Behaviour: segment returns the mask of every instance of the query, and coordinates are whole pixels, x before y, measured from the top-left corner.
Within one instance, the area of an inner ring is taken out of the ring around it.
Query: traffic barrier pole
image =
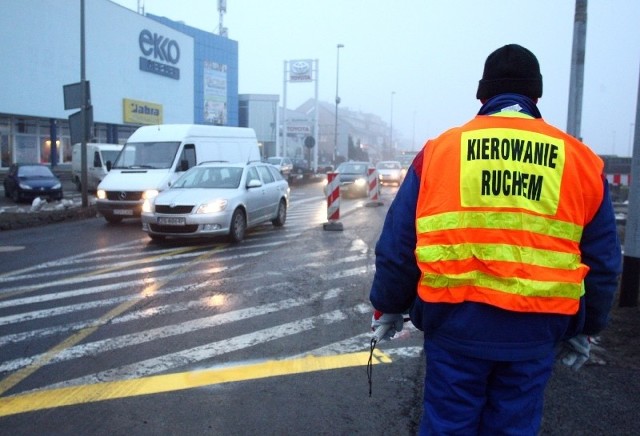
[[[380,190],[379,186],[378,173],[375,168],[368,168],[368,196],[369,200],[366,206],[371,207],[380,206],[383,204],[380,199]]]
[[[327,218],[328,222],[323,225],[324,230],[343,231],[343,225],[339,222],[340,214],[339,210],[340,208],[340,187],[338,174],[334,172],[327,173],[327,183],[326,187],[327,203]]]

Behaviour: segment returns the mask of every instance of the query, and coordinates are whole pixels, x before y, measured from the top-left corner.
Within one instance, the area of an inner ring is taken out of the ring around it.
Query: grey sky
[[[319,61],[319,98],[332,103],[335,99],[337,43],[345,45],[340,51],[339,92],[343,107],[376,114],[389,123],[393,109],[394,136],[402,136],[417,148],[428,138],[466,121],[476,113],[479,106],[475,93],[487,54],[504,44],[518,43],[532,50],[540,61],[544,84],[543,96],[539,103],[543,118],[562,129],[566,127],[575,0],[395,0],[227,0],[227,12],[223,20],[231,38],[239,43],[239,93],[283,94],[283,64],[285,60],[315,59]],[[586,53],[581,133],[584,141],[600,154],[629,155],[633,138],[640,65],[640,0],[588,0]],[[219,18],[216,0],[144,0],[145,12],[166,17],[217,34]],[[292,108],[314,95],[313,84],[290,84],[287,89],[287,107]],[[139,0],[112,0],[135,11]]]

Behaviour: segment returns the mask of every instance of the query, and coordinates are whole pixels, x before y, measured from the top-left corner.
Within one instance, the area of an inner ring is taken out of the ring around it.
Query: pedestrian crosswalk
[[[267,356],[276,359],[367,350],[369,337],[366,331],[370,309],[366,296],[373,272],[373,240],[364,241],[355,233],[345,232],[337,236],[322,231],[322,223],[326,221],[326,203],[323,197],[293,198],[291,202],[286,225],[280,229],[267,225],[256,228],[241,244],[232,245],[222,241],[176,244],[151,244],[145,234],[133,240],[10,271],[0,271],[0,414],[2,410],[2,398],[31,392],[123,380],[133,380],[155,375],[238,364]]]

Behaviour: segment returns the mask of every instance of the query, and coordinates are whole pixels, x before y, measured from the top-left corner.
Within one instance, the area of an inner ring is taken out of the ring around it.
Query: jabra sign
[[[180,77],[180,69],[174,66],[180,61],[180,47],[176,41],[145,29],[139,33],[139,46],[141,51],[144,56],[139,58],[140,70],[172,78],[178,80]]]

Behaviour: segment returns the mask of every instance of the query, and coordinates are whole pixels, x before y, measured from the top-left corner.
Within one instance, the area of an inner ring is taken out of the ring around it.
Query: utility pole
[[[619,307],[636,307],[638,304],[638,298],[640,290],[640,80],[639,78],[638,92],[636,108],[635,131],[631,170],[631,179],[629,195],[629,199],[625,229],[623,268],[620,290]]]
[[[394,151],[393,144],[393,107],[395,91],[391,92],[390,116],[390,126],[389,145],[387,153],[387,156],[384,157],[384,159],[392,159],[393,157],[393,149]]]
[[[587,0],[576,0],[575,7],[574,25],[572,55],[570,79],[570,84],[567,126],[567,133],[580,140],[581,140],[581,116],[584,79],[585,50],[586,40],[587,10]]]
[[[337,50],[336,73],[336,84],[335,107],[334,142],[333,164],[337,167],[336,161],[338,154],[338,107],[341,100],[339,96],[339,88],[338,84],[339,80],[339,59],[340,49],[345,46],[342,44],[337,44]]]
[[[88,169],[87,162],[87,123],[88,119],[87,114],[87,105],[86,82],[85,66],[86,62],[85,57],[86,53],[85,44],[85,0],[81,0],[80,23],[81,23],[80,36],[80,57],[81,63],[80,67],[81,73],[81,100],[82,104],[81,109],[81,127],[82,131],[81,150],[81,177],[82,199],[82,207],[87,209],[88,205],[87,180],[88,181],[87,173]]]

